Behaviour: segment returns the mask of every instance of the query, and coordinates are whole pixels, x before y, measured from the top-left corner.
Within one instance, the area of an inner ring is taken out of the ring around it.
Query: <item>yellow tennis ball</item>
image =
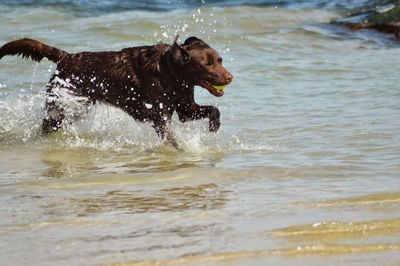
[[[212,86],[217,90],[222,91],[225,89],[226,85],[219,86],[215,85]]]

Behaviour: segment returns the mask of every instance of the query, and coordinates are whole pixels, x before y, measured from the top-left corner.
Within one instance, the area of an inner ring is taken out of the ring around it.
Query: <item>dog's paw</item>
[[[212,132],[217,132],[220,127],[220,122],[219,120],[215,121],[211,121],[210,119],[209,127],[209,131]]]

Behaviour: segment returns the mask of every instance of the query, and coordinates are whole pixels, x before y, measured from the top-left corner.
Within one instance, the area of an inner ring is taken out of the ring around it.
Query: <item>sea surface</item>
[[[171,43],[177,33],[181,41],[192,35],[202,38],[221,53],[225,65],[234,75],[234,82],[226,88],[224,97],[216,98],[200,87],[196,89],[196,101],[201,104],[212,104],[221,109],[222,125],[218,134],[209,134],[206,120],[181,124],[175,116],[172,127],[183,150],[176,150],[161,143],[150,125],[137,123],[121,110],[105,105],[96,105],[76,123],[66,125],[63,130],[47,137],[40,136],[39,131],[44,112],[45,86],[56,65],[46,60],[38,63],[15,57],[5,57],[0,62],[0,265],[289,265],[400,265],[400,131],[399,44],[391,36],[369,31],[355,32],[329,22],[342,18],[349,8],[359,6],[367,1],[142,1],[2,1],[0,5],[0,44],[23,37],[31,37],[70,52],[116,50],[126,47],[160,42]]]

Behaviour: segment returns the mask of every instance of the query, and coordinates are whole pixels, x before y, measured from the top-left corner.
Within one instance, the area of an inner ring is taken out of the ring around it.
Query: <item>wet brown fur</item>
[[[69,53],[34,40],[26,38],[7,43],[0,50],[0,59],[7,55],[19,55],[39,62],[45,57],[58,65],[48,84],[46,106],[47,114],[43,120],[42,129],[45,134],[59,129],[62,125],[65,115],[63,107],[59,104],[60,96],[55,91],[55,87],[70,91],[73,95],[87,97],[87,103],[104,102],[120,108],[137,120],[152,122],[156,132],[174,146],[178,146],[168,126],[175,110],[182,122],[199,119],[209,118],[209,131],[217,131],[220,126],[220,112],[215,106],[201,106],[194,102],[194,86],[199,85],[203,86],[213,94],[219,97],[223,94],[213,89],[212,85],[225,85],[231,82],[232,76],[222,65],[222,60],[216,51],[203,41],[195,37],[190,37],[183,44],[179,44],[175,41],[173,45],[160,43],[156,45],[126,48],[119,51]]]

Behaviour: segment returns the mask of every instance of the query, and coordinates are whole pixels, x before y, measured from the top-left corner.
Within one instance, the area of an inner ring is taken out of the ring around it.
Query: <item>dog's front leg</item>
[[[211,109],[209,109],[209,130],[213,132],[217,132],[220,127],[220,112],[218,108],[213,106],[206,106]]]
[[[209,130],[213,132],[215,132],[219,129],[220,125],[220,113],[218,108],[213,106],[201,106],[195,103],[191,103],[193,104],[182,106],[180,106],[177,110],[178,115],[181,122],[184,122],[194,120],[209,118]]]

